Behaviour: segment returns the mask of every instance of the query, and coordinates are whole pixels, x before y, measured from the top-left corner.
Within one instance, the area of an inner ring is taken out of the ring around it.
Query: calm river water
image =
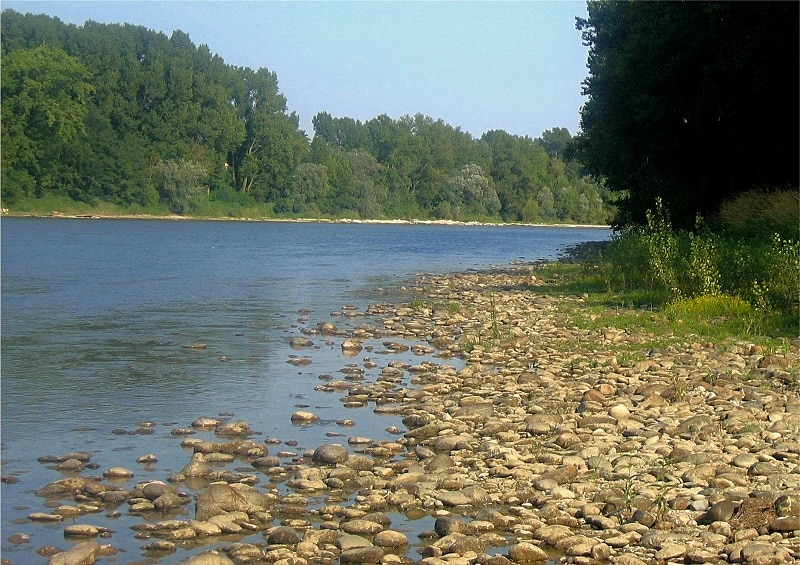
[[[2,225],[2,475],[17,480],[2,485],[2,555],[13,563],[45,563],[33,550],[46,545],[69,546],[62,534],[63,526],[28,522],[29,513],[50,511],[33,491],[66,475],[36,461],[39,456],[91,451],[96,474],[115,465],[132,469],[136,474],[130,483],[152,479],[163,480],[181,469],[190,457],[170,431],[205,416],[245,420],[265,438],[278,438],[298,453],[326,442],[346,443],[346,436],[390,437],[385,428],[402,424],[390,417],[375,415],[370,408],[345,409],[335,395],[314,391],[322,374],[333,374],[354,359],[343,357],[340,347],[317,339],[310,365],[298,367],[286,362],[295,354],[287,342],[304,328],[331,320],[344,329],[364,322],[364,318],[330,317],[347,304],[362,312],[372,303],[410,299],[396,291],[413,273],[459,271],[554,258],[574,243],[609,238],[608,229],[421,225],[3,218]],[[122,564],[143,559],[142,541],[134,540],[130,526],[141,521],[124,513],[115,519],[101,514],[85,515],[77,521],[113,529],[116,533],[106,542],[123,551],[112,560]],[[296,427],[289,418],[300,406],[318,413],[322,419],[318,426]],[[134,461],[146,453],[157,454],[158,464],[145,468]],[[28,544],[12,545],[7,538],[17,531],[31,536]],[[176,563],[188,554],[181,551],[157,562]],[[389,360],[374,357],[376,377]],[[188,350],[182,346],[201,342],[209,345],[205,350]],[[346,430],[335,423],[345,418],[357,423]],[[151,425],[149,434],[139,433],[143,423]]]

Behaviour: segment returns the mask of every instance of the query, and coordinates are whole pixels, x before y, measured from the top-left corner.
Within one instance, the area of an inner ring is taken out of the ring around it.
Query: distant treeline
[[[476,138],[454,126],[421,114],[394,119],[383,114],[364,123],[347,117],[336,118],[325,112],[315,115],[313,141],[300,129],[297,115],[288,112],[275,72],[230,65],[204,45],[196,46],[184,32],[175,31],[169,37],[137,25],[87,22],[82,26],[68,25],[55,18],[6,10],[2,14],[2,195],[4,206],[55,195],[86,203],[110,203],[142,209],[166,207],[179,214],[190,214],[214,201],[228,210],[257,203],[275,215],[377,218],[427,218],[537,222],[607,223],[613,213],[608,191],[585,172],[581,164],[563,156],[573,137],[565,128],[552,128],[536,140],[495,130]]]

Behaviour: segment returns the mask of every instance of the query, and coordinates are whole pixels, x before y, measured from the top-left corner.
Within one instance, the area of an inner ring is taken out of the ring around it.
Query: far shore
[[[8,217],[78,219],[148,220],[189,221],[218,221],[251,222],[296,223],[320,223],[410,225],[476,226],[509,227],[541,227],[611,229],[610,225],[588,224],[575,224],[557,223],[553,224],[533,223],[513,223],[443,220],[409,219],[366,219],[344,218],[337,219],[317,218],[280,218],[220,217],[186,216],[174,214],[170,215],[126,214],[63,214],[59,212],[53,212],[46,214],[23,213],[9,212],[4,210],[2,216]]]

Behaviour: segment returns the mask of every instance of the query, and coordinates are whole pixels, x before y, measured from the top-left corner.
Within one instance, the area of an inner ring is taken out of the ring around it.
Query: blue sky
[[[383,2],[239,1],[55,1],[51,2],[4,0],[1,6],[23,12],[44,13],[81,26],[87,19],[104,23],[131,23],[169,34],[177,28],[187,33],[196,45],[205,44],[229,64],[257,68],[264,67],[276,73],[289,110],[299,114],[301,128],[312,134],[311,120],[319,111],[365,121],[384,113],[393,118],[420,113],[440,119],[477,137],[494,128],[514,134],[536,137],[551,127],[567,127],[573,134],[578,132],[580,108],[584,102],[581,83],[587,74],[586,63],[587,51],[574,24],[576,16],[586,17],[586,2],[562,1],[387,1]]]

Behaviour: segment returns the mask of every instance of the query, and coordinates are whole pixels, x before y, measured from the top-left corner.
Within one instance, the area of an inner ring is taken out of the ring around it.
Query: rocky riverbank
[[[652,346],[652,336],[613,327],[582,329],[570,325],[566,311],[582,307],[580,297],[553,297],[536,292],[537,279],[523,266],[489,272],[419,277],[415,284],[426,296],[404,305],[376,304],[364,313],[344,313],[364,320],[351,331],[341,331],[330,320],[307,326],[292,345],[300,350],[319,337],[336,343],[355,360],[340,379],[327,376],[320,385],[348,406],[401,416],[404,428],[390,430],[392,440],[345,436],[290,458],[279,440],[258,440],[247,423],[200,417],[190,426],[172,432],[187,454],[186,467],[161,481],[135,484],[128,469],[113,468],[91,477],[91,454],[74,453],[41,459],[72,474],[38,490],[48,511],[30,513],[30,521],[62,523],[72,548],[38,548],[54,565],[119,561],[113,542],[117,536],[136,536],[147,560],[193,564],[268,563],[291,565],[350,563],[501,564],[551,561],[583,564],[744,563],[761,565],[800,562],[800,407],[797,342],[776,353],[737,339],[718,344],[679,338],[662,347]],[[142,517],[132,532],[115,532],[93,525],[92,515],[118,512]],[[396,515],[412,519],[434,516],[433,529],[412,536],[392,526]],[[410,347],[436,356],[417,365],[391,360],[391,352]],[[369,354],[376,339],[390,354],[382,367]],[[293,421],[312,425],[318,417],[312,409],[294,412]],[[213,431],[215,441],[193,437],[199,430]],[[154,456],[142,454],[132,465],[153,463]]]

